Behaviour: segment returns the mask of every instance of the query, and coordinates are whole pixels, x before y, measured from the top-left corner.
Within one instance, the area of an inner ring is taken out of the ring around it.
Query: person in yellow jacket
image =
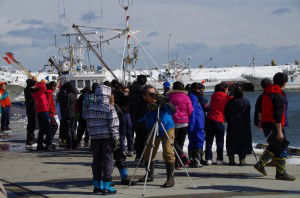
[[[7,83],[5,82],[0,82],[0,112],[2,116],[1,117],[1,130],[2,132],[7,131],[12,129],[9,128],[10,116],[10,108],[11,104],[9,94],[6,88]]]

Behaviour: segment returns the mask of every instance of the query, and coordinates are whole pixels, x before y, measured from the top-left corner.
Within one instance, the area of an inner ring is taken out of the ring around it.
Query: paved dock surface
[[[67,151],[63,149],[59,149],[54,152],[32,152],[24,150],[8,151],[0,152],[0,180],[9,192],[9,197],[68,197],[73,198],[78,197],[96,197],[101,195],[95,195],[91,193],[93,188],[92,183],[91,163],[92,159],[91,154],[88,148],[84,148],[76,151]],[[265,197],[300,197],[300,165],[288,165],[288,172],[296,177],[296,181],[292,182],[275,180],[275,167],[267,167],[268,176],[263,176],[257,172],[253,167],[256,159],[252,155],[247,157],[246,161],[248,165],[243,167],[223,165],[221,166],[215,165],[194,169],[188,169],[195,187],[193,186],[183,170],[176,171],[175,176],[175,187],[168,189],[164,189],[159,186],[165,182],[166,174],[164,163],[163,164],[161,153],[158,153],[155,171],[155,180],[147,185],[145,197],[170,197],[174,198],[181,197]],[[120,179],[118,171],[115,167],[113,177],[119,194],[108,197],[141,197],[143,190],[143,184],[139,184],[131,187],[119,185]],[[134,170],[134,158],[129,158],[129,174],[131,175]],[[24,143],[18,138],[12,138],[11,141],[17,147]],[[145,172],[143,168],[139,168],[136,179],[142,177]],[[226,155],[224,161],[228,161]],[[15,148],[11,144],[10,148]]]

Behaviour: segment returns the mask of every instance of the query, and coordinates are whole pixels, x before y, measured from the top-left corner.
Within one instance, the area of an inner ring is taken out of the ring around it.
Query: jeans
[[[45,143],[47,147],[51,145],[52,143],[52,137],[51,130],[50,117],[48,112],[38,112],[37,115],[40,128],[38,135],[38,146],[42,146],[42,145],[44,142],[44,135],[46,135]]]
[[[9,128],[10,120],[10,107],[7,107],[3,108],[2,106],[2,111],[1,126],[1,130],[7,130]]]
[[[102,180],[105,182],[110,182],[112,179],[112,175],[114,167],[113,160],[113,143],[112,139],[101,139],[97,140],[91,140],[91,147],[93,154],[92,170],[93,174],[93,180]]]
[[[217,160],[219,160],[223,161],[224,140],[224,136],[225,132],[224,124],[220,122],[216,122],[212,120],[208,119],[207,119],[206,138],[206,147],[205,156],[206,160],[212,160],[212,147],[214,139],[214,137],[216,137],[217,153]]]
[[[120,127],[120,140],[121,148],[124,152],[125,148],[125,138],[127,138],[127,145],[128,151],[133,151],[133,134],[132,123],[131,118],[129,113],[124,113],[122,117],[122,125]]]
[[[65,121],[66,137],[67,144],[67,148],[75,148],[77,147],[76,136],[76,120],[74,119],[66,119]]]

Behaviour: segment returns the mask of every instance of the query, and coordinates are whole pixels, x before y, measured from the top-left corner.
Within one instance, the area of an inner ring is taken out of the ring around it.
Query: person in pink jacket
[[[184,84],[178,81],[176,81],[173,85],[173,90],[168,93],[167,95],[169,98],[172,104],[176,107],[176,111],[174,115],[173,114],[173,118],[175,125],[175,146],[176,150],[178,150],[180,154],[180,157],[185,165],[188,165],[190,161],[188,159],[184,153],[182,152],[185,140],[188,130],[189,117],[192,113],[193,112],[193,108],[192,103],[188,95],[188,93],[184,88]],[[177,157],[175,166],[178,168],[179,167],[179,163]]]

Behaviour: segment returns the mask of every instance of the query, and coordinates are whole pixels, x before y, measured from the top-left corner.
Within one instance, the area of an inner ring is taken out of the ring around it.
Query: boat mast
[[[101,63],[111,74],[116,80],[119,80],[107,64],[106,64],[97,51],[91,43],[81,31],[82,30],[80,30],[78,25],[73,24],[73,26],[72,26],[80,35],[86,42],[88,46],[93,52]]]
[[[130,36],[129,31],[130,33],[129,21],[130,17],[128,12],[129,8],[133,3],[133,0],[119,0],[119,2],[120,6],[124,9],[126,18],[125,17],[126,27],[125,42],[123,51],[123,55],[121,65],[122,77],[122,81],[125,85],[126,83],[126,72],[128,75],[128,81],[130,81],[130,77],[131,78],[129,66],[130,62],[130,57],[129,52],[130,46],[129,42]]]

